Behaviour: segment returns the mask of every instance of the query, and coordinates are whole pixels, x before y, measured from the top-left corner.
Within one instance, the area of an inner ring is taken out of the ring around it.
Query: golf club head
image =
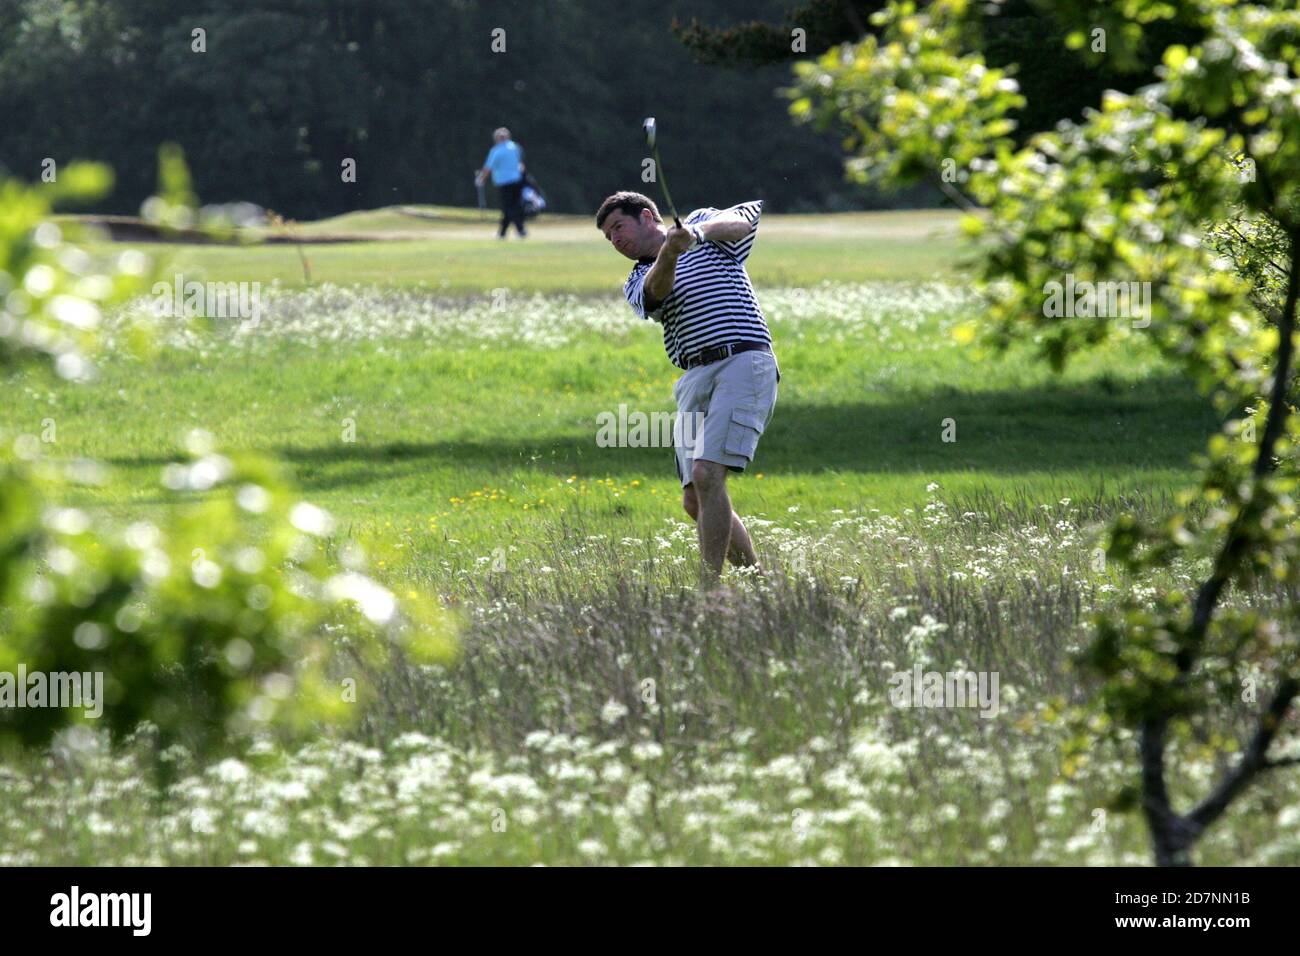
[[[643,128],[647,145],[652,150],[656,144],[656,121],[654,117],[647,117],[643,123]]]

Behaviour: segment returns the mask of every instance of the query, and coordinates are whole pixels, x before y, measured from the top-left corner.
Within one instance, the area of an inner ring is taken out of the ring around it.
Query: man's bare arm
[[[668,245],[665,243],[651,268],[647,273],[644,286],[645,311],[650,312],[666,299],[671,292],[675,276],[675,266],[679,256],[669,250]]]
[[[645,312],[649,313],[658,307],[671,293],[675,279],[675,267],[680,254],[690,246],[693,238],[687,230],[671,227],[668,231],[654,263],[646,275],[643,290]]]
[[[697,224],[706,241],[736,242],[745,238],[753,228],[753,223],[741,216],[732,214],[724,217],[720,216],[706,222]]]

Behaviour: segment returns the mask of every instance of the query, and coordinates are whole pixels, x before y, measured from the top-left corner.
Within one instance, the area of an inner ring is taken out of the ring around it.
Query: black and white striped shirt
[[[754,242],[764,200],[755,200],[721,210],[712,207],[693,210],[683,221],[684,225],[702,223],[726,214],[738,214],[752,223],[749,233],[737,242],[708,241],[681,255],[677,260],[672,290],[665,300],[648,313],[645,308],[645,278],[654,260],[642,260],[634,266],[624,287],[624,296],[638,316],[662,322],[665,347],[672,364],[685,369],[687,359],[705,349],[740,341],[759,341],[771,346],[771,336],[744,266]]]

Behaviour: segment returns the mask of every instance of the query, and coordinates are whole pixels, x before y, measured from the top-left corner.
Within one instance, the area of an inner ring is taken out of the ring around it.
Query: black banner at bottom
[[[750,935],[762,939],[776,926],[814,936],[836,927],[870,928],[978,939],[978,933],[997,929],[1000,939],[1041,939],[1046,931],[1061,939],[1125,938],[1186,940],[1194,934],[1228,944],[1258,930],[1277,932],[1294,923],[1293,873],[1285,869],[785,869],[598,870],[594,869],[199,869],[31,868],[0,871],[6,941],[76,934],[81,945],[93,936],[128,944],[148,941],[260,942],[374,942],[376,932],[472,931],[496,943],[513,936],[533,943],[551,936],[563,941],[674,936],[689,921],[693,943],[714,935],[732,944]]]

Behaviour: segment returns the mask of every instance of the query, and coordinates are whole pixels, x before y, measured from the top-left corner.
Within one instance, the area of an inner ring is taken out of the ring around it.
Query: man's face
[[[605,220],[601,230],[618,252],[630,259],[637,260],[656,253],[658,245],[657,239],[660,235],[659,225],[654,219],[649,210],[642,210],[639,216],[633,217],[620,210],[614,210]]]

